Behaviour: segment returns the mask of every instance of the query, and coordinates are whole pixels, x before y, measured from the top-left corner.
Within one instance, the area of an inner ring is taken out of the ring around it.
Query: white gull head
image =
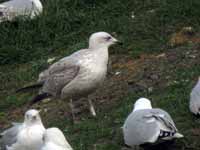
[[[108,33],[104,32],[98,32],[94,33],[90,36],[89,41],[89,49],[94,49],[103,48],[107,48],[112,45],[118,42],[118,40],[113,37]]]
[[[135,102],[133,111],[135,111],[145,109],[152,109],[151,101],[149,99],[145,98],[140,98]]]
[[[34,109],[31,109],[29,110],[25,113],[25,118],[24,122],[26,125],[41,124],[42,123],[41,120],[39,113],[40,112]]]

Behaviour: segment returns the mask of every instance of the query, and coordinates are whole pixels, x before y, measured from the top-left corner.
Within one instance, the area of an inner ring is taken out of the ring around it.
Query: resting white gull
[[[172,119],[168,113],[161,109],[152,108],[150,100],[149,100],[145,98],[139,98],[134,105],[134,110],[130,113],[123,126],[123,131],[125,144],[132,147],[138,146],[143,144],[154,143],[161,141],[170,140],[176,138],[180,138],[184,136],[177,132],[178,131]]]
[[[43,125],[38,111],[33,109],[29,110],[25,113],[25,118],[23,123],[14,123],[12,127],[6,130],[2,133],[1,132],[2,139],[1,140],[2,145],[1,146],[2,150],[37,150],[41,148],[43,142],[42,141],[42,137],[45,130],[44,126]]]
[[[70,146],[62,132],[62,131],[57,128],[50,128],[46,130],[43,136],[43,147],[42,145],[41,150],[73,150],[71,146]]]
[[[7,1],[0,4],[0,22],[7,21],[12,21],[15,17],[20,16],[26,16],[31,18],[31,19],[38,15],[42,13],[43,9],[42,2],[41,4],[40,0],[9,0],[11,1]]]
[[[105,32],[98,32],[92,34],[89,39],[89,46],[87,49],[83,49],[76,52],[69,56],[63,58],[57,62],[53,64],[46,70],[40,73],[38,81],[35,85],[23,88],[17,91],[22,91],[36,87],[40,87],[40,94],[35,97],[32,102],[34,103],[41,100],[49,97],[51,98],[70,99],[73,119],[74,119],[73,106],[72,99],[76,98],[85,97],[96,90],[100,86],[104,80],[106,76],[107,72],[108,57],[108,48],[119,41],[113,37],[109,34]],[[90,110],[93,116],[96,116],[96,113],[90,99],[88,101],[90,106]]]
[[[196,115],[200,115],[200,79],[199,77],[198,81],[195,86],[192,90],[190,94],[190,100],[189,105],[190,111]]]

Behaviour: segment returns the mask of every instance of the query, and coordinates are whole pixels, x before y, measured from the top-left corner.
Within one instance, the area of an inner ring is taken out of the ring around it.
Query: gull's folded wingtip
[[[51,96],[51,95],[47,93],[43,93],[41,94],[40,94],[34,97],[29,104],[29,106],[31,106],[36,103],[45,99],[46,98],[52,97]]]
[[[21,88],[16,90],[15,92],[17,93],[22,92],[26,92],[30,90],[35,89],[42,87],[43,83],[37,83],[35,84]]]
[[[176,138],[183,138],[185,136],[179,133],[175,133],[174,136]]]

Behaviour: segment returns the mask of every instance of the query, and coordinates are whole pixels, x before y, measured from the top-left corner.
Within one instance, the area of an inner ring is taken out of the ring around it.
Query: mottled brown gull
[[[63,58],[57,62],[53,64],[46,70],[40,73],[38,81],[35,85],[23,88],[17,91],[22,91],[36,87],[40,87],[40,91],[38,95],[34,98],[32,102],[34,103],[41,100],[49,97],[52,98],[69,99],[71,103],[72,113],[74,120],[73,105],[72,100],[75,98],[87,97],[91,93],[95,91],[102,83],[106,77],[107,71],[108,57],[109,59],[108,50],[109,46],[118,42],[116,39],[109,34],[105,32],[98,32],[92,34],[89,39],[89,48],[80,50],[74,53],[69,56]],[[95,110],[90,99],[88,101],[90,106],[90,110],[93,116],[97,116]]]

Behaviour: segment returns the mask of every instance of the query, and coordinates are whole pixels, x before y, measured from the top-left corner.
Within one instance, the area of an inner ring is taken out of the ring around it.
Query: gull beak
[[[116,44],[122,45],[123,43],[122,42],[117,40],[118,39],[113,38],[113,42]]]

